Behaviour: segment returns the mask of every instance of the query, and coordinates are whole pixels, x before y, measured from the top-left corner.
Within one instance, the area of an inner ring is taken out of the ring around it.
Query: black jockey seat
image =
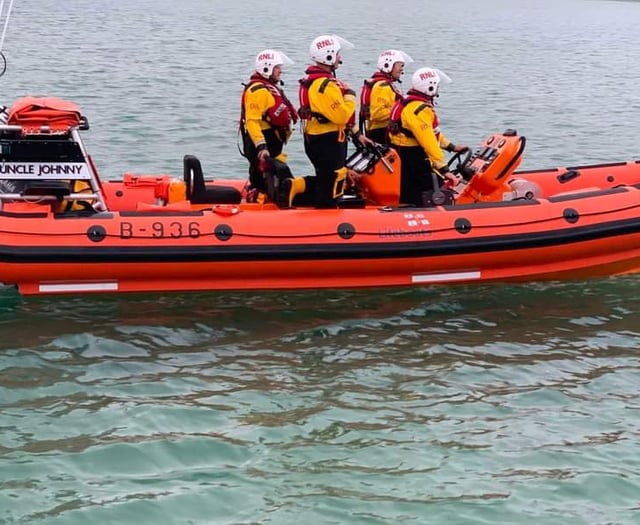
[[[183,175],[186,186],[186,190],[187,198],[194,204],[239,204],[242,197],[240,191],[234,187],[228,186],[209,185],[205,184],[201,163],[197,157],[193,155],[185,155],[183,159]]]
[[[49,180],[34,180],[32,181],[26,181],[21,193],[24,196],[51,196],[56,197],[59,201],[71,194],[71,187],[69,183],[65,181]]]

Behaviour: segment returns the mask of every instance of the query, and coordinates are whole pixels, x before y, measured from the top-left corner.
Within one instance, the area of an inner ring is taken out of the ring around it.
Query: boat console
[[[383,206],[398,206],[400,198],[400,183],[401,163],[397,152],[393,149],[377,143],[375,147],[359,147],[347,160],[346,165],[353,175],[355,184],[362,194],[364,201]]]
[[[521,163],[524,149],[526,142],[525,137],[517,135],[516,130],[509,129],[501,134],[492,134],[483,141],[479,148],[475,150],[461,171],[467,174],[468,182],[456,199],[456,203],[461,204],[479,202],[502,201],[505,194],[509,194],[513,191],[509,183],[509,178]]]
[[[475,151],[464,154],[459,153],[450,159],[450,170],[463,176],[468,181],[455,200],[456,204],[510,200],[516,198],[514,191],[520,195],[520,185],[516,191],[509,183],[511,176],[520,164],[526,141],[524,136],[519,136],[515,130],[508,129],[504,133],[489,135]],[[401,161],[396,151],[388,146],[377,145],[373,147],[360,147],[347,160],[347,167],[355,173],[355,182],[367,202],[384,206],[399,206]],[[532,194],[531,190],[527,188],[525,195]],[[451,166],[457,161],[460,165]]]

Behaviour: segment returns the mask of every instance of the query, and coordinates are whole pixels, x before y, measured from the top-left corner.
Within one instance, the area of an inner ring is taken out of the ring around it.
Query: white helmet
[[[322,35],[314,39],[310,46],[309,53],[312,60],[318,63],[331,66],[335,66],[337,62],[337,57],[340,50],[347,49],[353,49],[354,47],[352,43],[334,34],[329,35]]]
[[[379,70],[385,73],[390,73],[392,70],[395,63],[400,62],[404,64],[408,63],[413,62],[413,59],[407,54],[400,50],[396,50],[390,49],[382,52],[379,56],[377,61],[377,65]]]
[[[283,53],[272,49],[267,49],[262,51],[256,56],[255,63],[255,71],[266,79],[270,78],[273,73],[273,69],[277,66],[292,65],[293,61]]]
[[[435,68],[425,67],[415,71],[412,77],[411,88],[432,97],[437,96],[441,82],[450,83],[451,79],[443,72]]]

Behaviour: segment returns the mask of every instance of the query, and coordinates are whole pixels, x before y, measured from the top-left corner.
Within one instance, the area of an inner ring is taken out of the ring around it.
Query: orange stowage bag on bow
[[[57,98],[51,97],[43,97],[39,98],[28,96],[17,100],[11,107],[9,111],[8,124],[21,125],[24,131],[37,131],[44,125],[49,126],[51,131],[67,131],[70,127],[80,125],[81,115],[79,106],[74,103]]]

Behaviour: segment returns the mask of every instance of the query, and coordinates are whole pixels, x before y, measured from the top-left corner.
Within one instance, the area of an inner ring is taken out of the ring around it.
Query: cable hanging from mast
[[[7,67],[7,62],[5,57],[2,51],[5,38],[9,22],[12,9],[13,8],[14,0],[10,0],[5,13],[4,8],[5,0],[0,0],[0,22],[1,24],[4,17],[4,23],[1,36],[0,37],[0,77],[3,76],[6,71]]]

